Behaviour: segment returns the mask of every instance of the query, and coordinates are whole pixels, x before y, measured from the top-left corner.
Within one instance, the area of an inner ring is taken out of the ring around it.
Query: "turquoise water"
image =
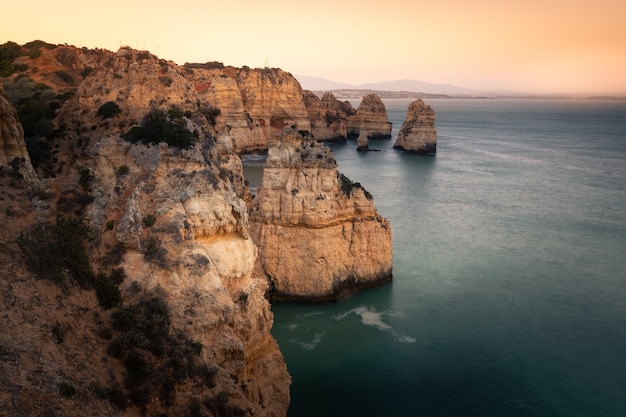
[[[275,305],[275,334],[293,378],[289,416],[625,416],[626,408],[626,102],[579,101],[426,100],[436,111],[439,138],[437,156],[410,155],[390,149],[394,141],[376,141],[369,144],[381,152],[356,153],[354,142],[333,146],[341,171],[373,194],[379,212],[392,220],[394,252],[394,280],[391,285],[368,291],[340,303],[320,306]],[[409,101],[385,101],[396,135]]]

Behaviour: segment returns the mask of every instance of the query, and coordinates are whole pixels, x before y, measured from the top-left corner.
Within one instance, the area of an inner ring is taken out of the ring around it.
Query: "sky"
[[[481,90],[508,90],[532,93],[573,93],[577,92],[626,93],[626,0],[618,0],[390,0],[373,2],[350,0],[183,0],[162,2],[154,0],[109,0],[105,2],[65,0],[4,1],[1,7],[0,44],[10,40],[22,44],[35,40],[115,51],[124,46],[150,51],[159,57],[179,63],[218,61],[232,66],[278,67],[293,74],[319,77],[352,84],[407,79],[449,84]]]

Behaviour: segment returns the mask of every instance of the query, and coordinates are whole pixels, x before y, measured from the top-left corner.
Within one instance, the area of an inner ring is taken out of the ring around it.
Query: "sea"
[[[342,173],[365,187],[373,196],[378,212],[391,220],[393,235],[393,283],[329,305],[272,305],[275,321],[272,331],[284,355],[292,379],[289,417],[350,416],[612,417],[626,416],[626,100],[436,99],[424,101],[436,110],[437,155],[413,155],[391,148],[411,100],[384,100],[393,128],[391,140],[370,141],[371,152],[357,152],[355,141],[331,145]],[[245,162],[250,176],[261,175],[262,158]]]

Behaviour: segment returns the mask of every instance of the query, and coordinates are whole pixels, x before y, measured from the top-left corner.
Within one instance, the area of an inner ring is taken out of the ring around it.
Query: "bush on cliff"
[[[109,346],[108,351],[111,356],[120,359],[126,370],[124,384],[129,400],[145,413],[148,403],[157,397],[163,407],[170,407],[174,402],[176,393],[175,384],[186,383],[211,388],[216,385],[217,368],[205,365],[201,359],[202,345],[193,341],[180,332],[173,332],[171,328],[171,315],[163,290],[158,290],[146,293],[136,302],[117,310],[112,315],[112,323],[116,336]]]
[[[103,119],[107,119],[115,116],[121,113],[121,109],[118,104],[112,101],[109,101],[100,106],[96,114]]]
[[[185,121],[182,115],[179,116],[173,112],[166,112],[160,109],[152,109],[143,119],[140,125],[132,127],[129,131],[122,135],[122,138],[132,143],[157,144],[163,142],[167,143],[168,145],[184,149],[188,148],[195,143],[196,137],[185,126]]]
[[[85,244],[91,237],[89,227],[79,219],[72,217],[58,217],[55,224],[47,222],[38,224],[18,236],[17,242],[25,257],[26,263],[30,270],[40,278],[48,278],[64,289],[68,289],[67,272],[81,287],[91,287],[94,281],[95,276],[89,261],[89,257]]]

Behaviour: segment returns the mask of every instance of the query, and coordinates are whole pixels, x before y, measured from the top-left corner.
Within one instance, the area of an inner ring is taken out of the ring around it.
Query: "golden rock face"
[[[342,298],[359,289],[382,284],[392,279],[392,264],[391,227],[389,221],[378,214],[370,194],[340,175],[330,149],[324,145],[300,137],[294,130],[287,130],[279,140],[271,142],[262,184],[252,205],[249,218],[251,235],[259,247],[259,267],[268,277],[274,292],[273,299],[280,301],[326,301]]]

